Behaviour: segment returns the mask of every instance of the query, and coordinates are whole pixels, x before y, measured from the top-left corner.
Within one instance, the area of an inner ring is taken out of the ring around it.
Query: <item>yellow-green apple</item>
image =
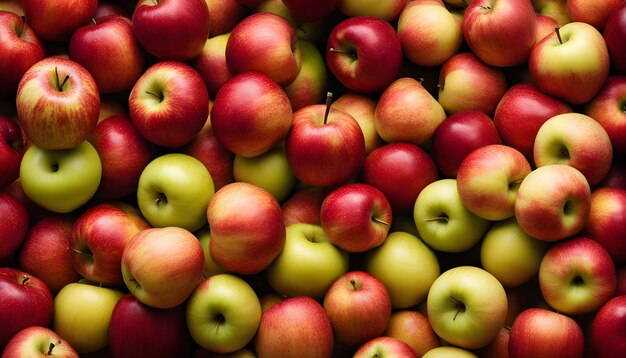
[[[318,20],[330,15],[330,14],[337,9],[342,0],[327,0],[323,1],[307,0],[283,0],[285,5],[296,20],[302,22],[310,22]]]
[[[24,15],[24,10],[21,3],[21,0],[8,0],[0,2],[0,10],[16,13],[19,17]]]
[[[319,225],[304,223],[296,223],[286,227],[286,238],[284,247],[278,256],[264,272],[268,282],[272,289],[279,294],[288,297],[307,296],[320,300],[335,280],[348,271],[349,258],[348,253],[332,243],[323,228]]]
[[[211,230],[210,251],[211,256],[216,263],[231,272],[239,274],[251,274],[258,273],[267,268],[275,258],[279,255],[285,244],[286,236],[284,221],[280,205],[274,196],[268,191],[253,184],[242,182],[234,182],[223,187],[216,192],[209,204],[206,213]]]
[[[464,13],[463,26],[463,35],[465,40],[474,54],[488,65],[500,67],[509,67],[526,63],[536,40],[536,34],[537,28],[535,11],[530,1],[526,0],[474,0],[469,4]]]
[[[94,19],[89,23],[80,27],[74,31],[69,41],[68,50],[70,59],[80,64],[88,70],[93,77],[101,93],[115,93],[129,91],[144,71],[145,57],[143,50],[135,38],[132,31],[132,24],[129,18],[117,15],[111,15]]]
[[[424,87],[419,80],[409,77],[401,77],[385,88],[377,103],[375,113],[375,126],[378,133],[385,142],[405,141],[420,145],[428,143],[432,139],[437,127],[447,118],[444,108]]]
[[[561,27],[557,27],[553,33],[546,36],[533,47],[528,62],[529,71],[538,88],[548,94],[564,100],[571,104],[581,104],[590,100],[600,89],[607,78],[610,67],[609,55],[606,43],[601,33],[591,25],[583,22],[571,22]]]
[[[423,355],[422,358],[453,358],[451,357],[458,358],[477,358],[478,356],[469,350],[453,346],[439,346],[441,347],[436,347],[430,350]]]
[[[605,27],[602,33],[608,49],[611,68],[618,74],[626,75],[626,51],[622,45],[626,37],[626,5],[622,1],[613,11],[606,21]]]
[[[428,184],[419,194],[414,204],[413,217],[419,234],[426,244],[435,250],[453,253],[462,252],[468,250],[480,241],[490,225],[490,221],[471,212],[465,207],[458,192],[456,179],[444,178]]]
[[[620,265],[626,262],[626,242],[625,238],[626,228],[626,189],[606,187],[601,187],[592,191],[590,215],[585,228],[585,234],[600,243],[609,253],[612,259],[616,265]]]
[[[537,25],[536,38],[536,42],[538,42],[546,36],[552,33],[554,29],[558,25],[557,21],[553,18],[544,14],[536,13],[536,21]]]
[[[205,0],[166,0],[160,1],[142,0],[137,3],[132,15],[132,32],[139,43],[147,52],[161,60],[187,61],[193,59],[200,53],[209,34],[209,11]]]
[[[354,353],[353,358],[358,358],[379,357],[383,358],[387,357],[406,358],[413,358],[418,357],[412,347],[403,341],[394,337],[378,336],[367,341],[360,345]]]
[[[395,29],[386,21],[380,18],[372,16],[354,16],[336,23],[329,34],[325,50],[326,63],[330,71],[341,84],[350,90],[365,93],[372,93],[381,91],[397,78],[400,70],[403,58],[402,48]]]
[[[293,112],[289,99],[284,91],[278,84],[265,74],[253,71],[249,71],[235,75],[221,86],[215,98],[210,114],[210,119],[214,134],[219,142],[227,149],[236,154],[248,157],[257,156],[269,150],[285,139],[292,124]]]
[[[428,293],[427,304],[428,319],[437,335],[450,344],[463,348],[470,349],[481,348],[493,341],[504,324],[507,312],[507,299],[505,291],[502,285],[492,274],[481,268],[470,266],[459,266],[443,272],[433,283]]]
[[[42,280],[48,287],[54,296],[67,284],[78,281],[81,277],[74,267],[69,243],[71,238],[72,227],[75,220],[72,215],[56,215],[43,218],[32,225],[25,240],[22,245],[18,254],[18,267],[23,271],[28,272]]]
[[[95,16],[98,4],[98,0],[64,0],[52,2],[37,0],[22,0],[21,2],[24,10],[24,14],[30,25],[40,38],[44,40],[56,42],[63,42],[68,40],[76,29],[86,23]]]
[[[544,93],[532,82],[522,82],[509,87],[497,105],[493,118],[493,122],[497,129],[504,144],[514,148],[523,153],[532,164],[534,141],[537,133],[542,124],[550,118],[557,115],[574,111],[571,107],[563,101]]]
[[[431,150],[433,159],[442,175],[451,178],[456,178],[459,167],[464,158],[471,152],[476,149],[483,146],[502,143],[500,135],[491,118],[481,111],[475,110],[463,110],[450,115],[438,126],[433,136]]]
[[[590,214],[591,198],[591,192],[589,184],[583,174],[572,166],[561,164],[552,164],[537,168],[527,175],[519,186],[515,204],[515,216],[520,226],[528,235],[540,240],[554,242],[575,235],[585,227]]]
[[[604,29],[607,21],[610,16],[619,6],[622,2],[622,0],[605,0],[589,2],[582,0],[567,0],[566,2],[567,8],[571,21],[578,22],[584,22],[593,26],[600,31]]]
[[[189,155],[180,153],[168,153],[153,159],[143,170],[138,181],[137,194],[138,206],[142,214],[153,227],[179,226],[193,232],[199,229],[207,223],[206,209],[215,191],[211,176],[204,164],[197,159]]]
[[[124,283],[131,293],[143,303],[156,308],[171,308],[183,303],[202,280],[204,269],[204,252],[196,236],[186,229],[174,226],[169,227],[145,229],[136,234],[126,245],[122,255],[121,266]]]
[[[233,177],[235,181],[241,181],[250,183],[258,186],[268,191],[281,203],[292,191],[295,186],[297,181],[288,164],[285,151],[284,145],[278,144],[277,146],[260,155],[253,157],[244,157],[236,154],[233,163]]]
[[[144,139],[134,126],[127,114],[109,116],[99,121],[89,139],[99,156],[102,168],[102,173],[100,183],[94,197],[103,200],[117,200],[136,193],[140,176],[144,169],[157,155],[156,147]]]
[[[73,225],[69,246],[72,253],[73,264],[77,272],[86,279],[106,285],[124,285],[121,269],[121,260],[123,251],[127,243],[139,232],[151,227],[141,214],[138,208],[124,202],[106,202],[94,206],[79,215]]]
[[[607,174],[611,166],[613,158],[613,151],[610,137],[602,125],[593,118],[580,113],[571,112],[554,116],[543,123],[536,134],[533,151],[534,162],[537,167],[553,164],[562,164],[569,165],[579,170],[586,178],[590,187],[594,187],[602,181]]]
[[[32,144],[24,154],[20,167],[20,178],[22,188],[27,197],[37,204],[48,210],[59,213],[67,213],[79,208],[93,197],[98,188],[101,178],[102,168],[98,153],[87,140],[73,148],[61,150],[47,150]]]
[[[198,56],[193,59],[190,63],[194,69],[199,72],[204,80],[210,97],[214,98],[220,88],[226,81],[232,77],[231,73],[226,62],[225,51],[230,32],[208,38],[205,43],[202,50]]]
[[[30,219],[29,214],[24,204],[17,198],[11,194],[0,191],[0,217],[4,218],[0,222],[0,261],[10,258],[18,251],[25,240],[30,229]]]
[[[473,52],[460,52],[448,59],[441,68],[439,75],[438,101],[449,115],[464,110],[479,110],[492,117],[499,102],[508,88],[507,79],[502,69],[490,66],[483,62]]]
[[[25,146],[23,133],[18,123],[9,117],[0,114],[0,165],[4,169],[0,173],[0,188],[4,187],[16,180],[19,176],[19,169]]]
[[[4,84],[0,90],[0,96],[6,96],[15,95],[21,78],[30,67],[41,60],[45,57],[45,49],[43,44],[37,35],[26,21],[24,17],[20,18],[18,14],[0,9],[0,49],[4,55],[0,59],[0,73],[2,76]]]
[[[577,315],[594,312],[614,296],[616,288],[616,270],[613,262],[609,254],[600,243],[586,237],[576,237],[560,242],[550,247],[541,260],[538,276],[542,294],[548,304],[559,312],[570,315]]]
[[[253,14],[245,18],[234,27],[228,40],[225,51],[226,62],[230,71],[234,75],[244,72],[255,71],[263,73],[282,87],[290,85],[295,79],[301,69],[302,61],[302,55],[295,28],[284,18],[273,13],[263,12]]]
[[[332,94],[328,92],[326,105],[317,104],[304,107],[296,111],[293,116],[293,123],[285,140],[285,146],[288,163],[297,179],[308,185],[326,187],[343,184],[355,176],[362,166],[365,155],[365,148],[364,137],[359,125],[353,117],[349,114],[331,107]]]
[[[191,352],[192,340],[187,328],[185,317],[185,306],[181,305],[167,309],[157,309],[144,304],[132,295],[128,293],[118,300],[113,309],[108,327],[108,350],[114,357],[135,357],[142,356],[163,357],[186,356]]]
[[[376,129],[375,122],[375,112],[377,100],[370,96],[352,91],[348,91],[342,95],[333,102],[332,107],[345,112],[353,116],[361,128],[364,137],[365,147],[365,154],[367,155],[376,148],[384,144]]]
[[[548,248],[547,243],[533,238],[526,234],[518,224],[514,217],[495,223],[487,232],[481,242],[480,255],[481,266],[497,278],[505,288],[519,286],[528,282],[537,277],[543,256]]]
[[[419,66],[439,66],[459,51],[463,42],[462,22],[446,8],[442,0],[419,0],[408,2],[398,17],[397,30],[404,54],[410,61]]]
[[[398,216],[412,212],[416,199],[422,189],[439,178],[436,165],[428,153],[416,144],[404,142],[395,142],[382,145],[366,156],[362,172],[362,178],[363,182],[372,186],[381,191],[389,202],[394,216]]]
[[[254,337],[261,321],[262,311],[259,299],[253,288],[241,277],[231,274],[219,274],[207,278],[196,288],[186,303],[186,323],[192,337],[197,344],[210,351],[218,353],[232,353],[244,348]]]
[[[246,7],[236,0],[205,0],[206,4],[207,4],[210,16],[208,37],[211,38],[230,32],[248,13]]]
[[[7,344],[4,348],[1,356],[2,358],[21,357],[52,357],[75,358],[79,358],[78,352],[62,337],[48,327],[35,325],[27,327],[16,333]]]
[[[26,272],[10,267],[2,267],[0,270],[0,292],[2,292],[2,298],[0,301],[0,319],[3,323],[0,329],[0,347],[4,347],[13,336],[23,329],[30,326],[48,326],[52,320],[53,310],[53,297],[49,289],[44,282],[35,276]]]
[[[624,110],[624,101],[626,98],[626,76],[618,75],[610,75],[605,82],[600,90],[595,97],[590,100],[585,106],[584,113],[591,117],[603,127],[607,133],[611,141],[614,155],[621,155],[626,154],[626,114]]]
[[[335,343],[351,346],[357,346],[383,334],[390,318],[392,310],[390,297],[384,284],[374,276],[364,271],[355,270],[346,273],[337,278],[327,290],[323,300],[323,307],[332,324]]]
[[[82,66],[76,62],[62,57],[52,56],[44,59],[31,66],[24,74],[19,83],[15,100],[20,123],[29,141],[44,149],[69,149],[77,146],[87,139],[96,127],[100,109],[100,97],[97,85],[91,74]]]
[[[562,26],[570,22],[571,22],[567,7],[567,0],[530,0],[537,13],[553,18],[559,26]]]
[[[514,216],[515,201],[520,182],[532,171],[531,166],[525,156],[519,151],[511,147],[500,144],[493,144],[480,147],[469,153],[463,160],[458,169],[456,178],[457,190],[463,206],[474,214],[482,218],[493,221],[503,220]]]
[[[284,89],[289,99],[294,111],[306,106],[316,104],[323,100],[328,83],[328,78],[326,65],[323,57],[316,45],[309,41],[304,40],[300,40],[301,58],[301,69],[293,82]]]
[[[425,301],[429,289],[434,281],[440,275],[440,268],[438,260],[434,252],[419,238],[409,233],[400,231],[391,232],[382,245],[369,252],[364,259],[365,270],[383,282],[389,294],[393,309],[400,309],[412,307]]]
[[[624,329],[626,322],[626,296],[622,295],[610,299],[594,315],[589,333],[588,344],[593,355],[600,357],[618,357],[626,355],[626,351]]]
[[[51,325],[52,330],[62,337],[81,355],[99,351],[108,346],[109,339],[108,335],[109,325],[115,305],[125,293],[117,289],[100,286],[86,282],[73,282],[63,287],[54,298],[54,313]]]
[[[511,328],[509,343],[509,357],[513,358],[532,357],[557,357],[562,358],[569,357],[583,357],[585,342],[583,330],[574,319],[566,315],[543,308],[528,308],[521,312],[514,322]]]
[[[157,145],[167,147],[179,147],[189,143],[202,128],[208,117],[209,111],[209,98],[207,88],[201,75],[192,67],[183,62],[173,61],[161,61],[149,67],[134,84],[129,96],[129,105],[130,117],[134,125],[144,138]]]
[[[340,11],[347,17],[364,16],[372,16],[380,18],[391,23],[395,22],[397,20],[405,6],[410,1],[404,0],[393,0],[381,2],[373,0],[341,0],[339,6]]]
[[[334,341],[331,323],[321,304],[312,298],[305,296],[300,296],[287,299],[280,303],[275,304],[262,314],[261,320],[254,341],[255,352],[260,357],[282,357],[287,358],[304,356],[313,358],[318,357],[330,357],[333,351]]]
[[[391,315],[387,326],[382,336],[388,336],[397,338],[403,341],[413,348],[418,357],[422,356],[427,352],[434,348],[439,347],[441,343],[439,338],[434,331],[426,315],[418,310],[410,309],[403,309],[399,310],[395,310]]]
[[[209,277],[217,274],[229,272],[222,267],[215,263],[210,254],[210,249],[209,251],[210,243],[210,228],[206,227],[199,230],[194,233],[198,239],[203,249],[205,262],[204,265],[204,277]]]
[[[320,213],[322,203],[327,193],[327,191],[319,187],[309,186],[305,186],[296,190],[291,196],[281,203],[281,208],[286,226],[296,223],[305,223],[318,225],[321,224]]]

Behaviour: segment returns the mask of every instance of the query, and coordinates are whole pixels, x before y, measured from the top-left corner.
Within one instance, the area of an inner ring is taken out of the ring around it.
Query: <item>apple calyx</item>
[[[457,310],[454,316],[453,317],[453,321],[455,320],[458,314],[466,311],[466,305],[454,297],[452,296],[449,297],[454,301],[454,302],[457,306]]]
[[[571,281],[572,285],[576,286],[580,286],[584,284],[585,283],[583,278],[579,275],[576,275]]]
[[[96,19],[92,17],[91,20],[92,25],[97,25]]]
[[[560,44],[563,44],[562,38],[560,32],[560,27],[558,24],[555,28],[555,33],[556,31],[557,38]]]
[[[54,70],[55,77],[56,83],[56,87],[59,92],[63,92],[65,85],[69,79],[71,77],[68,75],[66,75],[62,82],[60,82],[58,73],[58,69],[55,65]]]
[[[327,124],[327,122],[329,114],[331,107],[332,100],[333,96],[333,93],[331,92],[327,92],[326,99],[326,107],[324,115],[324,119],[323,124]]]
[[[161,204],[162,203],[167,204],[168,200],[167,197],[164,193],[159,193],[158,192],[157,197],[155,200],[155,204],[158,208]]]
[[[334,52],[340,54],[346,55],[352,57],[355,61],[358,57],[358,55],[356,51],[351,51],[351,52],[339,50],[331,47],[329,50],[330,52]]]

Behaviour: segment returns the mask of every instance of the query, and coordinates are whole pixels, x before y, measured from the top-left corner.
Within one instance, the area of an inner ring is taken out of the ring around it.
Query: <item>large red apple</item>
[[[593,239],[599,242],[609,253],[616,265],[622,264],[626,262],[626,189],[607,187],[600,187],[593,191],[591,197],[591,206],[589,218],[585,231]]]
[[[30,220],[29,215],[23,203],[15,197],[8,193],[0,192],[0,225],[0,261],[7,259],[17,252],[26,237],[29,230]]]
[[[626,74],[626,48],[624,48],[623,44],[626,39],[626,2],[621,2],[613,11],[607,20],[603,32],[603,36],[609,52],[611,67],[615,72],[622,75]]]
[[[75,30],[86,23],[95,16],[98,5],[98,0],[64,0],[54,1],[32,0],[22,0],[22,4],[25,14],[27,20],[39,37],[45,40],[59,42],[67,41]]]

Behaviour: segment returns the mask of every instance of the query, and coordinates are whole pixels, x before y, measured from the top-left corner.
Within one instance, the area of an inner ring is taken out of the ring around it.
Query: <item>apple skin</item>
[[[540,41],[544,37],[550,34],[558,24],[556,20],[549,16],[540,13],[536,13],[537,32],[536,33],[536,42]]]
[[[24,11],[21,2],[21,0],[8,0],[1,3],[0,4],[0,10],[9,11],[7,12],[12,12],[20,16],[24,15]]]
[[[167,309],[159,309],[148,306],[142,303],[128,292],[118,300],[113,309],[108,327],[108,349],[113,357],[136,357],[140,356],[163,357],[183,356],[191,353],[192,340],[187,330],[184,307],[182,305]],[[133,337],[131,341],[127,339]]]
[[[447,358],[451,357],[460,358],[475,358],[479,357],[472,352],[472,351],[465,349],[453,346],[439,346],[441,347],[436,347],[425,353],[422,357],[425,358]]]
[[[16,107],[21,126],[30,141],[41,148],[48,149],[65,149],[74,148],[86,140],[96,127],[100,109],[100,96],[98,87],[91,74],[82,66],[76,62],[63,57],[47,57],[30,67],[22,77],[18,86],[16,97]]]
[[[246,157],[253,157],[261,154],[272,148],[285,139],[293,122],[293,111],[288,97],[280,86],[268,76],[258,72],[251,71],[238,74],[234,76],[221,86],[214,100],[210,115],[210,119],[214,134],[219,142],[231,152]]]
[[[626,322],[626,296],[623,295],[612,298],[601,307],[594,316],[590,330],[589,343],[590,348],[594,355],[605,357],[613,357],[617,358],[626,354],[626,347],[623,333]]]
[[[144,52],[136,40],[132,32],[132,24],[129,18],[117,15],[110,16],[93,19],[91,23],[80,27],[74,31],[70,39],[68,52],[70,59],[82,65],[91,73],[101,93],[116,93],[130,90],[136,81],[144,71],[144,65],[146,61]]]
[[[203,249],[205,261],[204,268],[204,278],[209,277],[217,274],[224,273],[228,273],[228,271],[223,268],[215,263],[210,254],[209,248],[210,246],[210,228],[206,227],[199,230],[194,233],[197,237]]]
[[[383,357],[412,358],[417,357],[417,356],[414,350],[405,342],[399,339],[392,337],[379,336],[371,339],[359,346],[352,358]]]
[[[24,150],[24,142],[23,133],[18,123],[12,119],[4,115],[0,115],[0,164],[3,169],[0,175],[0,188],[5,187],[19,177],[19,170]]]
[[[4,348],[1,358],[20,357],[51,357],[74,358],[79,358],[78,352],[64,339],[50,328],[41,326],[31,326],[25,328],[14,335]]]
[[[562,314],[549,310],[541,308],[528,308],[521,312],[513,323],[510,334],[509,345],[509,357],[513,358],[530,357],[583,357],[584,349],[584,335],[583,331],[577,322],[572,318]]]
[[[203,0],[169,0],[154,2],[150,0],[142,0],[137,3],[132,16],[132,32],[139,43],[147,52],[161,60],[187,61],[193,59],[200,53],[209,34],[209,13],[207,3]]]
[[[86,23],[95,16],[98,5],[98,0],[67,0],[51,2],[36,0],[21,0],[25,16],[30,25],[40,38],[48,41],[63,42],[68,40],[76,29]]]
[[[128,99],[130,117],[134,125],[144,138],[157,145],[172,148],[180,147],[190,142],[193,138],[202,128],[208,117],[209,111],[209,96],[203,79],[197,71],[185,63],[176,61],[161,61],[149,67],[134,84]]]
[[[626,76],[616,75],[610,75],[596,96],[589,101],[585,106],[584,113],[592,118],[599,123],[606,131],[611,141],[614,155],[621,155],[626,154],[626,126],[624,123],[626,116],[624,112],[622,103],[626,97]]]
[[[418,356],[422,356],[427,352],[434,348],[441,346],[440,338],[434,332],[426,315],[418,310],[410,309],[404,309],[400,310],[395,310],[391,315],[387,326],[382,336],[388,336],[397,338],[410,345]]]
[[[377,100],[370,96],[353,91],[349,91],[342,95],[332,103],[332,107],[352,115],[359,125],[363,133],[365,144],[365,154],[367,155],[376,148],[384,144],[384,142],[377,132],[375,125],[375,112]]]
[[[606,21],[605,27],[602,33],[608,49],[611,68],[616,74],[626,75],[626,50],[621,46],[626,38],[626,4],[622,3],[616,7]]]
[[[216,263],[231,272],[239,274],[252,274],[261,272],[279,255],[285,244],[286,232],[282,212],[278,202],[270,192],[255,185],[243,182],[234,182],[223,187],[215,193],[207,208],[208,223],[211,229],[210,252],[211,256]]]
[[[582,173],[569,165],[561,164],[552,164],[535,169],[525,177],[519,187],[515,204],[515,216],[519,224],[526,233],[539,240],[554,242],[576,234],[584,228],[590,215],[591,197],[591,191],[587,181]]]
[[[561,313],[571,315],[578,315],[596,311],[614,295],[617,283],[615,266],[608,252],[598,242],[586,237],[575,237],[551,246],[542,259],[539,271],[539,283],[543,297],[549,305]]]
[[[606,0],[595,2],[589,2],[581,0],[570,0],[566,1],[568,13],[572,22],[584,22],[589,24],[601,31],[604,29],[608,19],[613,12],[619,7],[622,2],[621,0]]]
[[[204,270],[204,252],[197,238],[188,230],[178,227],[167,227],[145,229],[136,234],[124,248],[121,261],[122,273],[125,285],[133,295],[143,303],[156,308],[171,308],[181,304],[185,301],[201,281]]]
[[[8,193],[0,192],[0,217],[4,218],[0,222],[0,261],[10,258],[18,251],[25,240],[30,229],[30,219],[29,214],[25,206],[19,199]]]
[[[207,4],[210,16],[209,27],[209,33],[208,37],[211,38],[230,32],[248,13],[246,7],[236,0],[204,0]]]
[[[232,77],[231,73],[226,62],[225,51],[228,40],[230,36],[230,31],[207,39],[200,54],[190,62],[191,66],[198,71],[204,80],[210,97],[214,98],[222,85]]]
[[[321,224],[321,220],[320,216],[321,206],[326,195],[327,195],[327,191],[319,187],[309,186],[305,186],[296,190],[291,196],[281,203],[281,208],[286,226],[296,223],[305,223],[317,225]]]
[[[49,289],[43,281],[36,277],[20,270],[9,267],[2,267],[0,270],[0,292],[2,292],[2,300],[0,300],[0,320],[4,323],[0,329],[0,347],[4,347],[13,336],[23,329],[30,326],[48,326],[52,320],[53,310],[53,297]]]
[[[351,90],[363,93],[372,93],[381,91],[397,78],[401,67],[403,56],[401,44],[395,29],[386,21],[380,18],[372,16],[354,16],[346,19],[336,24],[332,29],[327,40],[325,57],[327,66],[332,74],[346,87]]]
[[[321,304],[312,298],[305,296],[301,296],[287,299],[280,303],[275,304],[262,314],[261,321],[254,342],[254,348],[259,357],[300,357],[304,355],[308,357],[331,357],[334,343],[332,325]]]
[[[585,234],[601,244],[608,252],[616,265],[620,265],[626,262],[626,240],[624,240],[624,232],[626,232],[626,189],[606,187],[601,187],[594,190],[591,195],[591,206],[589,218],[585,230]]]
[[[44,46],[37,35],[26,21],[17,14],[9,11],[2,11],[0,14],[0,27],[2,30],[0,33],[0,45],[3,55],[0,59],[0,72],[5,83],[0,90],[0,97],[15,95],[21,78],[30,67],[41,60],[45,57],[45,50]]]
[[[323,100],[328,84],[328,77],[326,65],[323,57],[316,45],[312,42],[300,39],[299,43],[302,55],[301,68],[298,74],[292,83],[284,89],[289,99],[294,111],[306,106],[319,103]]]

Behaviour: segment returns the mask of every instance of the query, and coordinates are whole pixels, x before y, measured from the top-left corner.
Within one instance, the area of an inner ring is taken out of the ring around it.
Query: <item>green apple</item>
[[[199,241],[202,247],[204,254],[205,261],[204,266],[204,277],[209,277],[214,275],[223,273],[227,273],[228,271],[216,263],[211,257],[209,248],[210,244],[210,229],[207,227],[195,232],[195,234]]]
[[[457,347],[449,346],[440,346],[442,347],[437,347],[430,350],[423,355],[422,358],[478,358],[477,355],[468,350]]]
[[[252,287],[240,277],[230,274],[218,274],[205,279],[194,291],[187,301],[186,312],[187,325],[195,342],[207,350],[218,353],[231,353],[242,349],[254,338],[260,323],[262,313],[261,304],[257,295]]]
[[[426,299],[430,286],[440,274],[440,268],[438,260],[434,252],[419,238],[406,232],[396,231],[389,234],[383,244],[369,252],[365,259],[366,271],[382,281],[388,291],[393,309],[406,308],[416,306]]]
[[[441,274],[432,285],[428,293],[427,304],[428,319],[433,329],[439,337],[452,345],[468,349],[473,349],[483,347],[493,341],[503,326],[507,315],[508,306],[506,293],[501,283],[491,274],[485,270],[474,266],[457,266]]]
[[[286,231],[286,239],[284,248],[279,255],[265,271],[266,276],[270,285],[277,293],[292,297],[304,295],[317,299],[321,298],[333,282],[337,278],[348,271],[348,253],[332,244],[321,226],[307,223],[297,223],[287,226]]]
[[[80,354],[92,353],[104,349],[108,344],[108,328],[113,310],[119,299],[123,296],[123,292],[116,289],[97,286],[82,280],[81,281],[68,284],[62,288],[54,298],[54,314],[51,328],[68,342]]]
[[[22,187],[27,197],[44,208],[57,213],[68,213],[78,208],[87,202],[95,193],[100,183],[102,171],[101,161],[95,148],[89,142],[85,141],[76,147],[70,149],[56,150],[47,150],[32,144],[25,152],[20,165],[20,178]]]
[[[210,174],[202,162],[191,156],[180,153],[169,153],[158,157],[151,161],[144,169],[139,179],[137,191],[137,200],[140,211],[153,227],[179,226],[193,232],[207,223],[206,212],[208,204],[214,193],[214,185]]]
[[[301,38],[299,41],[302,55],[302,62],[301,69],[297,77],[290,85],[284,89],[292,105],[293,110],[295,111],[305,106],[319,103],[323,101],[326,93],[328,80],[327,68],[324,59],[319,50],[314,44]]]

